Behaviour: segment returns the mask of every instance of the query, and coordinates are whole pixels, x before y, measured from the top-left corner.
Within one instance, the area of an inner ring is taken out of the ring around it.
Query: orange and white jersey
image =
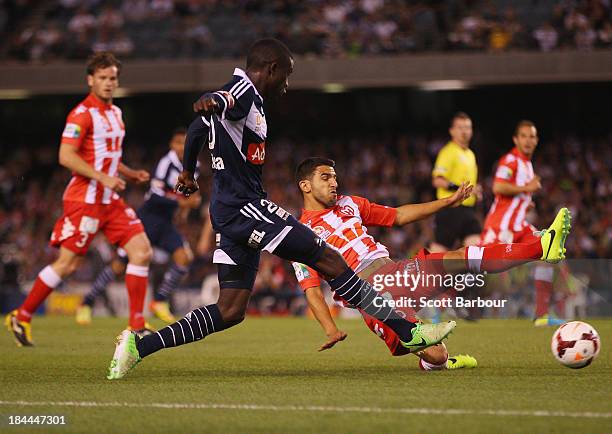
[[[532,193],[521,193],[513,196],[496,195],[494,201],[485,221],[483,234],[485,239],[487,236],[487,232],[496,232],[500,233],[507,232],[518,232],[530,225],[525,219],[528,208],[532,201]],[[503,182],[510,183],[517,186],[524,186],[534,178],[534,172],[532,164],[529,158],[521,153],[517,148],[515,148],[500,159],[495,175],[494,182]]]
[[[117,176],[118,168],[122,155],[122,144],[125,132],[121,109],[114,105],[105,103],[96,98],[93,94],[89,94],[81,103],[69,113],[64,130],[62,134],[61,143],[71,145],[77,148],[79,156],[97,171],[101,171],[111,176]],[[105,187],[98,181],[74,173],[64,193],[63,200],[68,201],[73,201],[91,204],[109,204],[112,199],[119,198],[117,194],[110,189]]]
[[[360,271],[376,259],[389,256],[389,252],[385,246],[375,241],[373,237],[367,233],[366,225],[392,227],[397,213],[397,209],[372,203],[364,198],[356,196],[339,196],[336,205],[331,208],[318,211],[302,210],[300,221],[310,228],[332,248],[342,254],[348,265],[356,272]],[[297,279],[304,290],[314,286],[320,286],[320,279],[316,271],[302,264],[293,263]]]

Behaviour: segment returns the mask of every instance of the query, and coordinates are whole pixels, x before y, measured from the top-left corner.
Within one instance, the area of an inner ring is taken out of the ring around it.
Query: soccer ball
[[[563,365],[573,369],[577,369],[589,366],[599,353],[601,346],[600,340],[597,332],[592,326],[587,323],[579,321],[572,321],[562,325],[557,329],[552,338],[551,347],[552,352],[556,359]]]

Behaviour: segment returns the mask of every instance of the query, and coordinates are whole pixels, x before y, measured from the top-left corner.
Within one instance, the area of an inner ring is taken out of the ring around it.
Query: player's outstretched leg
[[[359,278],[351,268],[347,265],[342,256],[329,247],[325,247],[324,252],[315,264],[309,264],[326,276],[333,276],[328,281],[332,290],[347,303],[361,310],[372,317],[376,318],[389,327],[397,334],[403,346],[413,352],[417,352],[443,341],[456,328],[456,323],[452,321],[436,324],[418,324],[407,320],[398,314],[389,304],[387,300],[380,296],[370,283]]]
[[[567,208],[562,208],[549,228],[543,231],[540,238],[530,243],[495,244],[482,247],[476,246],[471,246],[442,254],[438,253],[428,255],[427,260],[435,264],[442,264],[442,268],[438,265],[435,269],[440,269],[448,273],[460,273],[466,271],[478,273],[482,272],[499,273],[528,262],[540,260],[550,263],[557,263],[565,258],[565,243],[571,227],[571,214]]]
[[[198,341],[210,334],[223,330],[227,327],[217,305],[210,305],[193,310],[180,320],[161,329],[149,335],[139,338],[137,334],[129,330],[124,330],[118,337],[115,352],[109,368],[108,379],[119,379],[126,375],[141,359],[162,349],[179,346],[185,344]]]
[[[150,335],[139,338],[136,334],[126,330],[118,337],[115,352],[109,368],[108,379],[120,379],[128,372],[142,359],[162,349],[174,347],[198,341],[210,334],[219,332],[238,324],[243,321],[250,296],[250,290],[245,289],[221,288],[218,303],[195,309],[175,323],[169,325]]]

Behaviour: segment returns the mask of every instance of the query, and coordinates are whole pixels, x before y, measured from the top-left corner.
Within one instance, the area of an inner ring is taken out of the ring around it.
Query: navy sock
[[[94,282],[91,290],[86,296],[83,301],[83,304],[88,306],[93,307],[96,298],[100,295],[105,292],[108,285],[115,279],[115,275],[110,265],[104,268],[97,276]]]
[[[154,298],[157,301],[167,301],[170,295],[178,285],[182,278],[186,275],[188,271],[188,267],[180,266],[173,262],[169,267],[163,276],[163,280],[159,287],[157,291],[155,291]]]
[[[341,297],[344,301],[353,306],[361,309],[367,314],[380,320],[388,326],[399,336],[400,340],[407,342],[412,341],[412,329],[416,326],[402,317],[392,308],[387,305],[385,299],[379,295],[369,283],[359,278],[352,269],[348,268],[343,273],[334,279],[328,282],[337,295]]]
[[[137,341],[137,349],[141,357],[145,357],[163,348],[175,347],[181,345],[197,341],[212,333],[221,331],[225,329],[225,323],[216,304],[195,309],[175,323],[169,325],[150,335],[144,337]]]

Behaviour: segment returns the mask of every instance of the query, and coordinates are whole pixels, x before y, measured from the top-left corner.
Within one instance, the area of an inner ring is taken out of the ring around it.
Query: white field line
[[[118,407],[139,408],[182,409],[213,410],[273,411],[305,412],[360,413],[424,414],[437,415],[475,415],[505,417],[525,416],[530,417],[563,417],[586,418],[612,418],[612,412],[574,412],[539,410],[528,411],[524,410],[480,410],[458,409],[414,408],[351,407],[329,406],[274,405],[238,404],[174,403],[148,403],[114,402],[74,401],[0,401],[0,406],[23,407],[51,407],[100,408]]]

